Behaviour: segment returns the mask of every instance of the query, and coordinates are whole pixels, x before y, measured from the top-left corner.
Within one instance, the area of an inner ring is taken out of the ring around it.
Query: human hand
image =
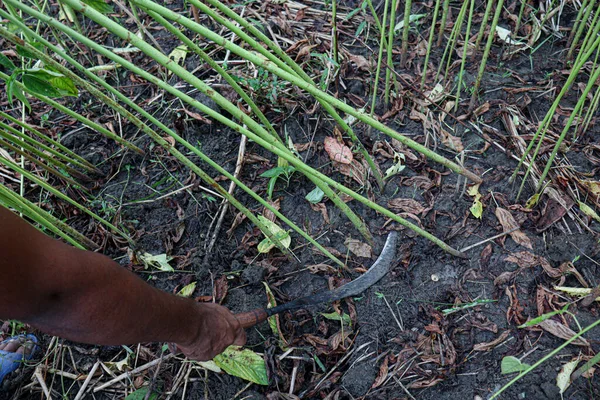
[[[233,345],[243,346],[246,342],[246,334],[233,313],[226,308],[216,304],[210,303],[198,303],[198,326],[195,333],[195,337],[190,344],[177,344],[178,349],[190,359],[198,361],[205,361],[210,360],[225,350],[228,346]]]

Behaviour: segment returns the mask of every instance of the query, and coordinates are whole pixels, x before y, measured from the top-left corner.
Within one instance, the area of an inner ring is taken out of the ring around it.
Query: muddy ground
[[[327,218],[304,199],[315,186],[299,173],[294,173],[288,183],[278,182],[273,195],[282,213],[347,261],[347,269],[323,268],[315,273],[305,268],[327,260],[292,232],[292,250],[297,262],[291,262],[275,250],[264,256],[255,249],[263,235],[246,220],[234,226],[235,210],[228,211],[214,249],[206,255],[207,235],[222,200],[202,188],[204,184],[146,137],[136,143],[147,152],[144,156],[120,152],[117,145],[86,129],[75,129],[60,121],[53,127],[62,143],[100,166],[105,175],[94,178],[95,211],[135,232],[138,247],[133,250],[107,236],[101,250],[163,290],[174,292],[196,280],[195,297],[212,296],[236,313],[267,305],[264,281],[269,285],[279,303],[347,282],[372,264],[391,228],[402,232],[397,258],[389,274],[360,297],[280,315],[281,334],[294,351],[282,359],[281,344],[266,322],[249,330],[247,347],[265,355],[271,384],[263,387],[223,374],[193,371],[186,389],[186,399],[285,398],[293,385],[293,394],[302,398],[353,399],[464,399],[487,398],[515,376],[500,374],[502,357],[514,356],[531,365],[565,341],[539,328],[520,329],[516,326],[539,315],[538,308],[559,307],[573,300],[552,289],[561,277],[551,277],[538,261],[524,266],[506,259],[525,251],[545,259],[554,269],[569,261],[591,286],[599,285],[598,222],[566,218],[540,231],[540,218],[548,213],[547,198],[530,211],[522,206],[534,191],[529,183],[519,200],[515,199],[519,183],[508,182],[520,155],[501,118],[507,107],[515,107],[534,122],[544,117],[555,93],[537,89],[518,95],[505,88],[545,86],[554,78],[560,80],[564,39],[552,38],[533,54],[519,54],[510,60],[501,60],[506,49],[496,43],[482,87],[480,103],[489,102],[489,110],[473,120],[488,133],[487,140],[508,149],[505,153],[496,145],[486,146],[482,135],[454,121],[449,122],[466,149],[471,149],[463,165],[485,179],[479,189],[484,207],[481,220],[470,214],[473,199],[465,192],[464,179],[421,156],[407,159],[405,170],[389,180],[381,192],[372,179],[362,186],[336,169],[323,149],[324,137],[333,135],[333,126],[305,95],[298,95],[292,108],[284,103],[269,104],[268,116],[280,133],[286,133],[295,144],[312,144],[299,153],[306,162],[380,204],[396,199],[412,199],[422,208],[409,214],[413,221],[456,249],[463,249],[504,232],[495,214],[497,206],[509,211],[533,245],[531,250],[517,244],[509,234],[466,250],[467,259],[453,257],[436,246],[353,200],[347,204],[366,221],[376,241],[371,259],[353,255],[344,243],[350,238],[365,241],[330,201],[323,202]],[[166,95],[148,107],[230,172],[235,168],[240,135],[214,121],[209,125],[181,115],[181,105]],[[591,347],[571,345],[507,390],[501,399],[559,399],[556,377],[562,365],[574,357],[595,355],[600,328],[586,334]],[[451,159],[456,152],[425,134],[422,123],[410,118],[416,94],[407,86],[403,106],[385,123],[419,142],[427,144]],[[240,180],[265,197],[267,180],[259,175],[277,164],[277,159],[250,141]],[[370,102],[370,74],[350,66],[342,70],[338,96],[349,103]],[[598,166],[582,152],[586,146],[600,141],[598,125],[592,125],[566,155],[576,170],[598,181]],[[69,344],[79,373],[87,371],[97,357],[105,361],[122,358],[123,349]],[[127,250],[174,256],[175,273],[151,271],[133,262]],[[600,397],[598,378],[594,375],[574,381],[564,395],[564,399],[588,399]],[[165,362],[155,380],[155,389],[165,397],[182,364],[173,360]],[[358,124],[356,132],[370,152],[391,139]],[[575,302],[570,309],[583,327],[597,319],[599,306],[580,307]],[[69,222],[94,239],[100,239],[97,226],[80,216],[71,216]],[[157,93],[131,82],[127,73],[118,82],[146,100]],[[4,397],[28,398],[24,380],[17,379]],[[351,327],[322,317],[338,309],[352,318]],[[373,57],[359,44],[342,37],[342,44],[350,53]],[[94,104],[86,110],[104,123],[109,122],[104,104]],[[259,215],[264,209],[237,188],[236,197]],[[146,362],[160,356],[160,344],[144,344]],[[400,72],[420,81],[417,71],[421,58],[416,56],[410,68]],[[392,165],[392,160],[378,152],[374,158],[383,172]],[[446,315],[441,311],[479,300],[482,304]],[[581,286],[575,275],[566,272],[562,286]],[[478,64],[468,64],[466,80],[471,83]],[[81,110],[88,99],[83,95],[71,105]],[[576,331],[577,327],[571,315],[559,318]],[[94,398],[120,397],[118,393],[98,392]],[[563,104],[573,106],[578,93],[574,90]],[[154,368],[140,375],[145,381],[154,377]],[[188,188],[161,199],[155,199],[184,186]],[[380,102],[376,113],[382,115],[389,110]],[[198,64],[191,56],[186,67],[193,70]],[[441,56],[441,49],[433,51],[432,64]],[[412,44],[425,36],[411,33]],[[381,374],[395,371],[384,381]],[[162,43],[168,52],[174,44]],[[179,387],[174,398],[184,395]]]

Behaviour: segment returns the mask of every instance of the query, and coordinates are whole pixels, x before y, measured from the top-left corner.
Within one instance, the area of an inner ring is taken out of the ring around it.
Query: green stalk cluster
[[[469,106],[469,110],[473,110],[476,104],[479,90],[487,62],[495,35],[496,27],[498,23],[500,15],[501,15],[504,2],[504,0],[499,0],[496,5],[496,10],[490,28],[490,32],[482,58],[480,66],[476,80],[474,85],[470,103]]]
[[[35,11],[12,0],[6,0],[16,7],[22,9],[27,13],[47,23],[116,62],[124,66],[215,119],[238,131],[287,161],[308,177],[320,181],[324,185],[347,194],[375,210],[412,229],[431,240],[453,254],[460,254],[431,235],[373,202],[361,196],[300,161],[277,139],[263,127],[247,116],[232,112],[235,107],[184,69],[177,65],[144,41],[103,15],[75,0],[64,1],[77,12],[81,12],[113,33],[128,41],[181,78],[209,95],[224,109],[240,120],[247,128],[213,112],[205,106],[136,67],[98,45],[50,17],[42,15],[35,15]],[[357,111],[335,98],[317,89],[314,85],[299,77],[298,73],[290,66],[283,67],[276,64],[244,49],[207,30],[189,19],[176,14],[150,1],[138,0],[134,2],[141,8],[161,16],[178,22],[242,57],[309,92],[322,102],[349,114],[416,149],[427,149],[415,142],[402,136],[365,114]],[[420,151],[433,159],[479,182],[479,178],[450,161],[431,152]],[[160,136],[154,139],[165,147],[172,147],[167,142],[161,143]],[[171,154],[177,154],[176,149],[171,149]],[[147,128],[146,133],[151,134],[152,130]],[[193,165],[186,165],[196,171]],[[236,207],[242,206],[231,201]]]

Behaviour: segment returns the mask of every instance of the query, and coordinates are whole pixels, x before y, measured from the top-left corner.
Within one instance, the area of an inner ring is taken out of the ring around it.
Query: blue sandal
[[[0,342],[0,344],[5,344],[17,340],[21,340],[24,345],[27,341],[35,343],[29,354],[22,354],[0,350],[0,385],[1,385],[6,375],[16,370],[25,361],[29,360],[33,357],[37,347],[38,339],[33,335],[30,334],[26,335],[21,335],[15,336]]]

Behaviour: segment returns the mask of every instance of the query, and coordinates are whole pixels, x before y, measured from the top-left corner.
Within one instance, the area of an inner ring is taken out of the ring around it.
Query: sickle
[[[247,312],[234,315],[243,328],[248,328],[266,320],[270,316],[286,311],[305,307],[322,303],[330,303],[347,297],[359,295],[377,282],[387,274],[392,264],[396,257],[396,251],[398,236],[397,231],[391,231],[388,236],[382,251],[380,255],[367,272],[366,272],[358,278],[336,289],[323,291],[291,301],[287,303],[271,308],[260,308]]]

